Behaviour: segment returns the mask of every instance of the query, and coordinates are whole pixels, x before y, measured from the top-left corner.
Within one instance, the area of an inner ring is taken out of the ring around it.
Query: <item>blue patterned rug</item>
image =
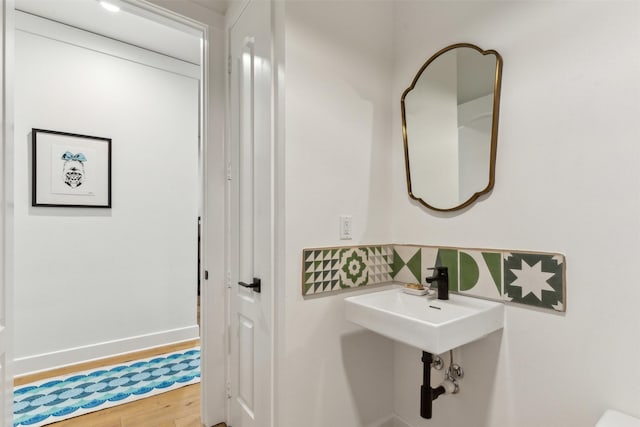
[[[41,426],[147,397],[195,383],[200,382],[200,349],[195,349],[166,354],[120,365],[109,366],[84,372],[48,379],[14,388],[14,426]]]

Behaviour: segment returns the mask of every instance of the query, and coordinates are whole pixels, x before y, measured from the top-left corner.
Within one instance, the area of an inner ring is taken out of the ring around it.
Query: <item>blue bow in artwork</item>
[[[68,151],[62,155],[62,159],[66,161],[78,161],[83,162],[88,161],[83,153],[80,153],[74,154]]]

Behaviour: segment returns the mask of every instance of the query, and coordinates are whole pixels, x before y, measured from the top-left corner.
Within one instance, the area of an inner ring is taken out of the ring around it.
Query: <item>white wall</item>
[[[162,61],[174,61],[159,56],[152,66],[148,65],[149,52],[140,52],[137,58],[131,58],[131,46],[122,46],[123,56],[101,54],[94,38],[77,30],[79,40],[91,49],[17,31],[16,39],[15,248],[15,292],[16,334],[15,351],[18,373],[115,353],[197,337],[196,310],[198,183],[198,79],[159,67]],[[46,208],[30,207],[30,131],[34,127],[112,138],[112,209]],[[119,44],[109,40],[111,48]]]
[[[637,285],[640,223],[639,161],[640,65],[640,3],[615,1],[575,2],[438,2],[294,2],[285,4],[286,135],[285,142],[286,282],[281,324],[278,426],[359,426],[393,411],[410,426],[573,427],[594,425],[606,407],[640,415],[640,346],[637,339],[639,289]],[[342,294],[305,300],[300,297],[300,259],[302,247],[391,241],[402,243],[555,251],[567,254],[568,310],[564,315],[507,305],[505,330],[454,351],[456,360],[466,370],[459,395],[442,397],[435,402],[432,421],[419,418],[420,351],[388,341],[343,322]],[[411,201],[406,193],[399,98],[423,62],[442,47],[465,41],[500,52],[504,62],[495,190],[465,210],[452,213],[432,212]],[[354,214],[355,240],[337,241],[337,216]],[[390,20],[395,25],[392,37],[388,32]],[[383,387],[393,381],[393,393]]]
[[[505,331],[456,351],[456,360],[466,369],[460,395],[443,397],[434,402],[434,418],[429,421],[419,419],[420,351],[395,345],[395,411],[412,426],[572,427],[592,426],[608,406],[640,417],[640,342],[637,337],[640,266],[637,261],[640,251],[640,120],[640,50],[640,3],[634,2],[597,1],[593,2],[476,2],[396,2],[393,95],[393,241],[474,247],[559,251],[567,254],[567,312],[563,315],[507,305]],[[504,61],[496,182],[492,193],[464,211],[449,214],[433,213],[411,202],[405,192],[399,108],[396,101],[423,61],[443,46],[463,41],[474,43],[485,49],[497,49]]]
[[[304,300],[301,295],[301,256],[303,247],[386,242],[391,238],[389,202],[390,136],[391,20],[392,9],[390,3],[344,2],[287,2],[277,16],[285,19],[284,48],[285,93],[284,198],[285,217],[281,220],[285,229],[284,258],[285,276],[279,315],[277,399],[276,427],[373,426],[385,421],[392,413],[392,348],[389,341],[344,321],[343,294]],[[353,214],[353,241],[339,241],[338,224],[340,214]]]

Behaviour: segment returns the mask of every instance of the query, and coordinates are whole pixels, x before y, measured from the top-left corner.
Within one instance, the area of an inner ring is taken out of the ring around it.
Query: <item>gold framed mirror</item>
[[[417,73],[411,84],[404,92],[401,99],[402,125],[408,195],[428,208],[438,211],[454,211],[470,205],[481,195],[489,192],[494,186],[502,64],[502,57],[494,50],[483,50],[477,46],[467,43],[460,43],[443,48],[428,59]]]

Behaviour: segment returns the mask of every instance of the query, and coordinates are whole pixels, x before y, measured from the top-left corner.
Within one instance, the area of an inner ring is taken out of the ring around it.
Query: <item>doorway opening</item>
[[[134,2],[119,2],[121,11],[110,15],[93,0],[59,3],[52,9],[44,2],[17,0],[15,16],[15,174],[14,178],[15,304],[15,375],[27,374],[114,355],[199,339],[199,290],[203,241],[193,218],[206,218],[203,199],[204,191],[205,89],[206,27]],[[49,182],[62,177],[55,167],[66,160],[56,154],[61,147],[70,152],[85,167],[87,182],[108,181],[113,200],[110,208],[74,207],[76,199],[92,199],[91,191],[54,190],[50,182],[43,189],[62,196],[57,206],[31,206],[32,174],[39,165],[33,164],[33,128],[111,139],[109,173],[93,166],[104,160],[94,146],[59,140],[51,141],[45,158],[49,168],[44,172]]]

